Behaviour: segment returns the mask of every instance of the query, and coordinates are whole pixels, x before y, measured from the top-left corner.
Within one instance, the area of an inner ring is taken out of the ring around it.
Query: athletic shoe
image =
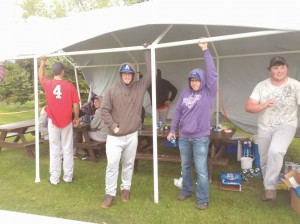
[[[105,209],[110,207],[115,201],[115,196],[110,195],[106,194],[105,200],[103,202],[101,206],[101,208],[105,208]]]
[[[273,200],[276,198],[277,191],[275,190],[265,190],[262,196],[262,201],[266,201]]]
[[[123,189],[125,190],[121,190],[121,199],[123,202],[127,202],[130,198],[130,191],[128,190]]]
[[[86,157],[82,157],[81,160],[85,161],[89,161],[90,159],[90,157],[88,156],[84,156]]]
[[[181,194],[181,192],[177,198],[178,200],[182,201],[192,196],[193,195],[186,195],[186,196]]]
[[[73,183],[73,179],[70,181],[64,181],[64,183],[69,184]]]
[[[59,184],[60,183],[54,183],[49,180],[48,179],[49,184],[54,185],[55,185],[55,186]]]
[[[205,210],[208,209],[208,203],[206,202],[204,203],[198,203],[197,205],[197,209],[201,210]]]

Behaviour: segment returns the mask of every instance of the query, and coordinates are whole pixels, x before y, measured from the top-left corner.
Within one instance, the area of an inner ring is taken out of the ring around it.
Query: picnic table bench
[[[212,132],[210,136],[210,142],[209,155],[207,159],[208,170],[208,174],[210,182],[211,183],[213,179],[214,166],[221,165],[227,165],[228,161],[228,158],[223,157],[225,150],[224,150],[227,143],[232,137],[235,131],[235,129],[230,133],[225,133],[224,131]],[[138,162],[140,160],[152,160],[153,158],[152,149],[153,145],[148,143],[148,145],[144,146],[140,146],[137,151],[134,169],[137,170]],[[162,154],[158,153],[157,160],[167,162],[182,162],[178,153],[177,155],[165,153]],[[139,131],[139,140],[149,137],[153,137],[152,130],[152,126],[144,126],[142,130]],[[166,139],[169,131],[158,131],[158,139]]]
[[[88,132],[90,129],[90,124],[88,123],[83,123],[76,127],[74,127],[74,131],[78,132],[74,140],[74,147],[78,149],[87,149],[90,157],[90,161],[92,162],[96,162],[96,158],[94,150],[100,150],[104,148],[105,148],[105,146],[106,142],[102,142],[94,141],[89,138]]]
[[[213,158],[209,157],[207,160],[208,170],[208,174],[210,182],[211,184],[213,179],[214,166],[220,165],[224,165],[223,166],[228,164],[228,158],[223,158],[225,157],[219,158]],[[181,162],[181,159],[179,155],[167,154],[158,154],[157,159],[158,161],[171,162]],[[138,166],[138,161],[141,160],[153,160],[153,154],[151,153],[145,153],[137,152],[134,166],[134,170],[136,171]]]
[[[35,120],[33,119],[34,120],[29,120],[18,122],[16,122],[8,124],[0,125],[0,152],[3,147],[8,148],[12,148],[23,149],[27,152],[29,156],[33,158],[35,157],[34,155],[35,141],[28,141],[25,136],[25,135],[29,133],[33,135],[35,135]],[[11,141],[6,141],[10,138],[15,138]],[[41,139],[41,143],[43,142]]]

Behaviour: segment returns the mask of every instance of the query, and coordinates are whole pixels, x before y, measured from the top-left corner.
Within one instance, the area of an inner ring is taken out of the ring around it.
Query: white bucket
[[[244,169],[251,169],[252,167],[252,165],[254,158],[250,157],[241,157],[241,168]]]

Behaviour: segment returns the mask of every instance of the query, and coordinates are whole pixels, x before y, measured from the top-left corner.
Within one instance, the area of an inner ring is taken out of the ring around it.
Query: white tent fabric
[[[196,44],[186,44],[170,47],[164,47],[169,43],[173,43],[197,39],[200,35],[215,38],[209,46],[218,64],[220,85],[219,90],[221,102],[216,106],[224,106],[226,114],[231,121],[248,132],[255,133],[257,115],[249,114],[244,111],[244,105],[256,83],[268,77],[266,68],[271,57],[280,54],[286,57],[290,65],[289,75],[299,80],[299,73],[298,62],[300,58],[300,16],[296,9],[296,0],[288,0],[283,4],[263,2],[257,0],[251,1],[223,1],[219,0],[205,1],[188,0],[184,2],[180,1],[160,0],[135,5],[94,10],[89,12],[81,13],[69,17],[52,20],[44,18],[31,17],[26,25],[13,32],[13,36],[21,36],[22,40],[14,42],[14,50],[8,52],[25,56],[47,54],[61,50],[73,57],[77,66],[81,68],[93,92],[100,95],[104,94],[106,88],[118,79],[117,69],[120,64],[126,61],[135,63],[140,71],[145,71],[143,53],[131,47],[140,46],[145,42],[152,43],[162,35],[156,46],[156,64],[162,71],[163,78],[170,80],[180,91],[187,86],[186,78],[189,71],[194,67],[203,66],[201,59],[202,55]],[[292,31],[271,35],[264,35],[258,32],[277,30]],[[127,46],[128,50],[122,52],[102,53],[111,49],[119,49]],[[168,117],[171,118],[175,104],[172,104]],[[248,34],[243,38],[239,38],[239,34]],[[151,113],[151,107],[146,107],[147,111]],[[149,97],[147,97],[146,105],[149,105]],[[6,49],[11,45],[5,45]]]
[[[135,63],[141,73],[145,71],[143,54],[139,46],[146,42],[152,44],[152,49],[157,67],[161,69],[163,78],[170,80],[180,91],[187,86],[187,75],[190,70],[196,67],[203,67],[202,54],[195,41],[199,36],[208,37],[209,46],[214,57],[218,68],[220,101],[217,101],[216,110],[223,105],[226,113],[232,122],[251,133],[255,133],[257,115],[249,114],[244,111],[244,105],[256,83],[268,77],[266,68],[271,57],[279,54],[285,56],[289,64],[289,76],[300,80],[299,62],[300,58],[300,15],[298,11],[296,0],[276,1],[271,2],[255,0],[248,1],[232,0],[227,1],[219,0],[204,1],[200,0],[188,0],[184,1],[168,0],[156,0],[131,6],[117,7],[96,10],[78,14],[65,18],[51,20],[43,18],[31,18],[27,23],[8,33],[6,38],[0,38],[0,49],[8,49],[0,53],[0,59],[25,58],[36,58],[40,55],[47,54],[51,56],[64,55],[72,56],[77,66],[82,69],[83,73],[93,92],[100,95],[105,93],[105,89],[119,78],[117,69],[121,63],[128,61]],[[170,109],[169,117],[171,118],[175,103]]]
[[[222,1],[216,0],[203,3],[199,1],[189,1],[182,3],[164,0],[137,5],[133,7],[121,7],[112,9],[107,20],[107,15],[98,10],[86,15],[77,15],[76,18],[83,17],[86,24],[93,24],[93,31],[98,27],[103,33],[88,40],[79,42],[64,48],[65,52],[83,51],[101,49],[128,47],[141,45],[145,42],[152,43],[164,32],[168,30],[157,45],[156,56],[156,65],[162,70],[163,78],[170,80],[180,91],[187,86],[186,80],[188,72],[194,67],[203,66],[201,60],[202,54],[196,44],[159,48],[159,44],[196,39],[200,35],[208,37],[224,37],[222,41],[215,41],[209,46],[219,64],[220,89],[221,102],[229,119],[234,123],[250,133],[255,133],[257,115],[247,114],[244,110],[244,104],[247,100],[255,84],[268,76],[266,68],[271,57],[277,54],[285,55],[290,65],[290,76],[299,80],[299,69],[296,65],[300,58],[300,32],[292,32],[272,35],[252,37],[251,33],[276,29],[292,31],[300,29],[299,16],[292,4],[296,1],[288,1],[285,6],[276,4],[263,3],[256,1],[247,2],[235,1]],[[78,66],[85,66],[98,65],[102,67],[82,67],[85,77],[90,84],[93,91],[98,94],[103,94],[108,86],[118,78],[117,71],[118,65],[125,61],[133,62],[139,65],[139,70],[144,71],[142,52],[136,51],[121,52],[101,54],[75,55],[73,57]],[[249,33],[248,38],[234,38],[234,34]],[[86,35],[90,31],[89,27],[85,28],[81,27],[80,31]],[[169,118],[171,118],[175,104],[170,109]],[[228,35],[233,35],[232,39],[225,40]],[[126,14],[133,16],[117,16]],[[202,4],[204,10],[200,9]],[[104,23],[99,21],[110,21]],[[280,11],[280,14],[274,13]]]

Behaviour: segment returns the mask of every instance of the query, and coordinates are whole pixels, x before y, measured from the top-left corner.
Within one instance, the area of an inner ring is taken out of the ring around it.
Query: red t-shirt
[[[62,128],[68,125],[72,122],[73,103],[79,103],[79,98],[76,89],[73,84],[69,82],[64,80],[60,80],[50,79],[47,77],[43,76],[39,79],[45,91],[48,109],[47,107],[47,116],[52,120],[53,124],[60,128]]]

